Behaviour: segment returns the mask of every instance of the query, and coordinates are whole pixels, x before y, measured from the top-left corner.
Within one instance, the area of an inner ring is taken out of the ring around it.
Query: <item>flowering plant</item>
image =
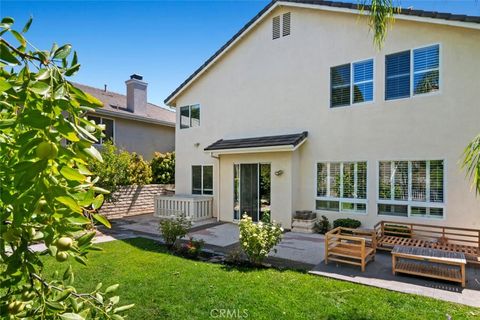
[[[261,221],[255,224],[248,215],[244,214],[239,224],[240,230],[240,243],[243,250],[248,257],[251,263],[258,264],[267,256],[274,246],[276,246],[282,239],[283,228],[278,224],[273,221],[272,223],[266,223]]]

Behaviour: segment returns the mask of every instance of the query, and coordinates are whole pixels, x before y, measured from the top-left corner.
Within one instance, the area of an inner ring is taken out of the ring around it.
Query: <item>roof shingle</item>
[[[148,103],[146,107],[146,114],[144,115],[136,114],[128,110],[126,106],[126,96],[118,93],[111,92],[81,84],[74,83],[76,84],[74,85],[83,91],[92,95],[104,103],[104,107],[100,111],[104,110],[108,112],[116,113],[119,117],[133,115],[139,118],[143,118],[146,120],[156,120],[168,124],[175,125],[175,121],[176,117],[174,112],[153,104]]]
[[[266,136],[250,138],[232,139],[226,140],[222,139],[215,142],[204,149],[205,151],[226,150],[230,149],[251,148],[267,147],[282,146],[290,146],[295,147],[306,139],[308,135],[308,131],[303,131],[305,132],[294,134],[281,135],[271,136]]]

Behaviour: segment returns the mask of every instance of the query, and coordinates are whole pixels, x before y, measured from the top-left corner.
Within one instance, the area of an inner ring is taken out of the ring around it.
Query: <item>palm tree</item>
[[[360,0],[360,9],[368,11],[368,21],[370,28],[373,32],[373,40],[378,49],[381,49],[385,40],[388,28],[393,22],[395,13],[400,13],[400,7],[395,5],[393,0]],[[472,181],[472,188],[476,189],[476,194],[480,196],[480,133],[468,144],[463,153],[462,169],[466,170],[467,177]]]

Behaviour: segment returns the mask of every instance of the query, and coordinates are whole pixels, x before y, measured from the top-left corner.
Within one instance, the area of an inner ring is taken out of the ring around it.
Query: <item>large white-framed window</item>
[[[114,119],[102,117],[97,116],[87,115],[87,119],[91,121],[92,120],[98,125],[104,125],[105,128],[103,132],[104,137],[99,138],[99,140],[97,144],[101,145],[107,141],[112,141],[110,142],[114,143],[114,139],[115,123]]]
[[[196,127],[200,126],[200,107],[199,103],[194,105],[184,106],[180,107],[180,129],[183,129],[192,127]]]
[[[440,90],[440,44],[435,44],[391,54],[385,56],[385,100],[392,100],[401,99],[424,94],[436,92]]]
[[[384,215],[404,217],[434,218],[441,219],[445,217],[445,173],[444,160],[415,160],[413,161],[380,161],[378,164],[378,192],[377,209],[378,215]]]
[[[196,194],[211,195],[213,194],[213,165],[192,165],[192,194]]]
[[[317,180],[316,197],[315,210],[323,210],[350,213],[367,213],[367,161],[360,162],[321,162],[317,163],[316,172]]]
[[[374,59],[368,59],[338,66],[332,67],[330,76],[331,80],[331,96],[330,107],[333,108],[374,101]]]

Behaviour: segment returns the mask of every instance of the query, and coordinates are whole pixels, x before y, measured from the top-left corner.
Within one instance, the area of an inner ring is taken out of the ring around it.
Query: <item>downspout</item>
[[[217,194],[218,192],[217,201],[217,222],[221,221],[220,220],[220,187],[221,183],[220,174],[220,156],[214,156],[213,152],[210,152],[210,157],[211,157],[217,160],[217,165],[218,171],[217,175],[218,179],[218,183]]]

